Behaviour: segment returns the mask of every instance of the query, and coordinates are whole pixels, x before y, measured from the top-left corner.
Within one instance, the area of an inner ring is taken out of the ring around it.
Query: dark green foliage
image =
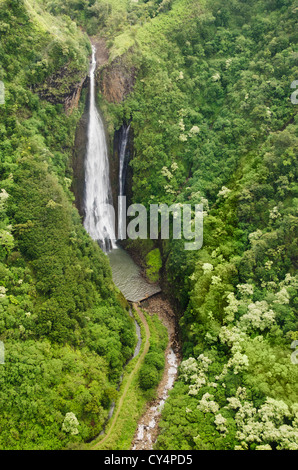
[[[99,434],[108,415],[110,405],[117,395],[116,388],[125,364],[132,354],[136,339],[132,320],[118,299],[107,258],[84,230],[69,189],[72,175],[70,160],[76,127],[81,109],[65,114],[64,101],[86,74],[90,44],[76,26],[65,17],[63,21],[41,10],[40,2],[1,2],[0,19],[0,73],[5,85],[5,104],[0,106],[0,337],[5,346],[5,364],[0,366],[1,396],[0,449],[58,449],[93,438]],[[74,413],[79,423],[77,435],[62,429],[66,413]],[[59,35],[53,33],[58,25]]]
[[[151,348],[149,352],[146,356],[143,366],[141,368],[139,378],[140,385],[143,390],[147,390],[155,387],[159,382],[162,375],[158,371],[163,371],[165,363],[164,351],[158,351]]]
[[[139,378],[140,387],[144,390],[147,390],[153,388],[158,384],[159,380],[159,376],[157,371],[155,368],[148,364],[143,366],[140,371]]]
[[[153,390],[159,383],[162,377],[165,365],[165,351],[168,341],[168,333],[166,328],[163,324],[159,324],[157,316],[152,316],[149,320],[152,324],[152,332],[150,340],[150,348],[141,367],[139,374],[139,383],[142,390],[146,391]]]
[[[107,379],[107,365],[103,359],[85,349],[77,351],[67,346],[61,348],[46,341],[29,341],[9,341],[6,350],[6,364],[0,368],[1,396],[0,404],[1,412],[1,434],[0,443],[1,449],[50,449],[55,450],[67,445],[70,440],[75,442],[95,436],[99,433],[108,413],[108,405],[115,396],[115,390],[109,383]],[[75,436],[70,436],[62,430],[62,425],[67,412],[74,412],[79,422],[79,434]]]

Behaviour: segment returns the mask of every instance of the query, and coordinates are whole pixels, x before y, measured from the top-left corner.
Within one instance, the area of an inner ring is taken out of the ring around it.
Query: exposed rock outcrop
[[[87,145],[88,117],[89,102],[88,97],[89,92],[88,92],[84,111],[78,124],[76,131],[73,155],[72,156],[72,167],[73,171],[72,186],[72,190],[74,194],[75,198],[75,204],[77,208],[82,219],[84,218],[84,202],[85,180],[85,173],[84,164]]]
[[[53,104],[63,104],[65,110],[68,115],[72,110],[77,107],[80,99],[83,87],[86,86],[86,75],[85,75],[78,71],[77,72],[69,71],[69,64],[62,67],[54,74],[50,76],[41,84],[33,86],[34,91],[39,95],[41,99],[44,99]]]
[[[94,37],[90,39],[92,43],[96,48],[96,58],[98,70],[97,81],[101,92],[106,100],[111,103],[119,103],[124,100],[127,95],[132,91],[135,81],[135,68],[128,66],[125,60],[125,56],[117,58],[111,62],[109,60],[109,53],[104,38],[98,38]]]
[[[71,113],[73,109],[75,109],[78,107],[83,87],[86,86],[86,77],[84,77],[81,81],[75,85],[70,95],[65,96],[64,107],[67,114]]]

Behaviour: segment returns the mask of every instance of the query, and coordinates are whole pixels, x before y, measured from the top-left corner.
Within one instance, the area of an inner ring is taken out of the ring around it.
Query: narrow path
[[[116,411],[115,411],[111,422],[108,430],[104,438],[90,448],[92,449],[96,449],[106,441],[110,436],[114,428],[121,409],[126,396],[130,385],[135,375],[138,371],[149,349],[150,343],[149,341],[150,337],[150,332],[149,327],[144,315],[135,302],[133,307],[136,311],[144,326],[145,330],[145,337],[143,341],[145,340],[145,344],[144,349],[139,358],[134,368],[131,372],[128,378],[122,394],[120,399],[116,406]]]
[[[163,377],[157,388],[156,396],[152,402],[148,403],[146,411],[140,419],[138,425],[132,444],[131,450],[152,450],[159,433],[159,424],[161,417],[161,411],[168,396],[168,392],[172,389],[177,375],[178,369],[181,359],[180,345],[177,336],[175,319],[175,315],[171,307],[170,303],[158,294],[157,296],[152,297],[142,304],[145,310],[157,314],[167,328],[169,336],[169,341],[165,353],[165,367]]]

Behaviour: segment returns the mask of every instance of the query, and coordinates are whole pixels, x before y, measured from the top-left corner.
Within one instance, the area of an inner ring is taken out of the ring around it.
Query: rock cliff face
[[[134,84],[135,80],[135,68],[127,68],[123,59],[121,57],[116,59],[110,64],[105,65],[101,71],[100,76],[100,87],[104,97],[109,102],[118,103],[124,100],[127,94],[129,94],[133,89]]]
[[[113,151],[110,157],[110,177],[113,195],[113,202],[116,214],[118,210],[119,179],[119,156],[123,135],[123,127],[128,124],[123,124],[119,130],[115,131],[113,139]],[[132,197],[131,188],[132,174],[132,170],[128,163],[131,159],[133,155],[133,131],[134,130],[130,129],[128,140],[126,148],[126,154],[125,158],[126,162],[126,178],[124,191],[127,198],[127,207],[130,205]]]
[[[128,93],[132,92],[135,81],[135,67],[128,67],[125,61],[125,57],[120,57],[109,63],[109,53],[103,38],[91,38],[91,42],[96,48],[96,57],[98,70],[97,79],[99,88],[104,98],[111,103],[119,103],[124,100]]]
[[[78,106],[82,91],[86,83],[86,75],[80,71],[70,73],[67,64],[54,74],[49,77],[42,83],[33,87],[34,91],[42,98],[53,104],[63,104],[66,113],[69,114],[72,110]]]
[[[77,83],[70,94],[66,96],[64,102],[64,107],[67,114],[71,113],[73,109],[77,108],[81,97],[83,86],[84,88],[87,84],[87,80],[85,76],[81,81],[81,82]]]
[[[82,219],[84,218],[84,202],[85,180],[85,176],[84,163],[87,146],[88,117],[89,105],[89,77],[86,80],[86,92],[84,95],[85,104],[85,108],[83,113],[78,124],[76,131],[74,147],[72,158],[73,179],[72,186],[72,190],[74,194],[75,198],[75,204],[77,208]]]

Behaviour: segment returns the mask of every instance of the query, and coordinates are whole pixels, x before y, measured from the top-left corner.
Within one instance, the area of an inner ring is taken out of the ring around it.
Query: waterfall
[[[120,137],[119,161],[119,196],[124,196],[125,196],[125,191],[126,171],[127,167],[126,156],[126,150],[127,146],[130,127],[130,123],[128,126],[123,125]],[[124,233],[124,228],[121,222],[124,220],[124,215],[125,207],[123,207],[123,199],[120,197],[119,200],[118,216],[119,226],[119,240],[125,238]]]
[[[92,45],[92,60],[90,70],[90,93],[89,114],[88,137],[87,151],[85,161],[85,194],[84,207],[85,211],[84,226],[86,230],[94,240],[98,242],[105,253],[109,252],[112,248],[117,248],[115,233],[115,216],[112,204],[112,197],[109,174],[109,165],[108,150],[103,122],[96,105],[96,85],[95,81],[96,61],[96,49]]]

